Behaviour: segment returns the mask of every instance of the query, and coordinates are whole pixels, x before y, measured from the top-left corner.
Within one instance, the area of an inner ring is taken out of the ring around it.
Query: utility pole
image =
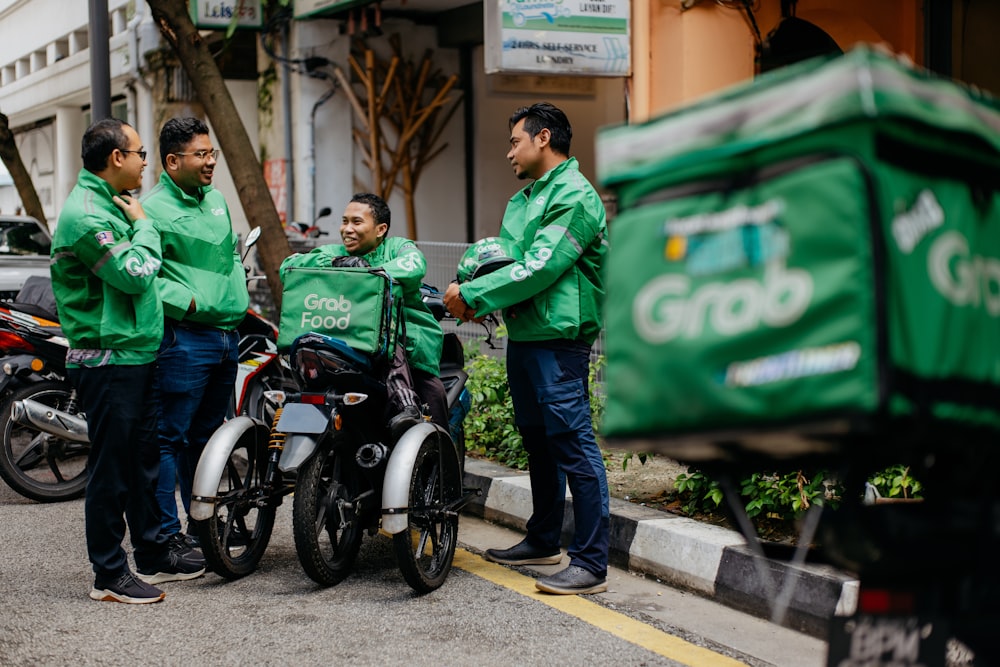
[[[111,117],[110,66],[108,0],[89,0],[89,36],[91,91],[91,106],[92,122]]]

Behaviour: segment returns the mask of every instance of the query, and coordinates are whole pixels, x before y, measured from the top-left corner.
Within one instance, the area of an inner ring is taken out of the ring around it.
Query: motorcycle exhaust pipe
[[[372,469],[380,465],[385,459],[388,453],[388,449],[384,444],[376,442],[377,443],[368,443],[361,446],[356,453],[356,461],[359,466],[366,469]]]
[[[33,427],[62,439],[85,443],[89,443],[87,424],[84,419],[58,410],[31,399],[24,399],[13,403],[11,413],[13,421],[25,426]]]

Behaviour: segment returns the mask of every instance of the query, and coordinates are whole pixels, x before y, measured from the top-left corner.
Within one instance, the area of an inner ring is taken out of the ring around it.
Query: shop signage
[[[374,0],[294,0],[294,14],[295,18],[300,19],[318,15],[342,11],[369,4],[373,4]]]
[[[263,13],[262,0],[189,0],[190,13],[195,26],[200,29],[215,29],[220,30],[227,29],[235,21],[237,28],[260,28],[263,23],[262,19]]]
[[[628,76],[630,72],[630,0],[486,0],[484,4],[484,35],[487,73],[506,72],[524,72],[560,75],[571,74],[594,76]]]

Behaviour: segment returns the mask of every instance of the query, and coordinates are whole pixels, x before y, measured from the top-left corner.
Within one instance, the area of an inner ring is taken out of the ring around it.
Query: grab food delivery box
[[[863,47],[835,59],[800,63],[647,123],[601,130],[597,146],[599,180],[617,192],[620,215],[610,224],[611,246],[607,267],[605,436],[694,460],[729,456],[732,445],[778,457],[819,451],[843,436],[899,426],[912,431],[930,423],[990,429],[1000,426],[1000,108],[995,101]]]
[[[280,351],[288,350],[298,336],[311,332],[325,334],[341,340],[353,349],[368,354],[381,354],[390,349],[399,320],[397,312],[402,303],[401,287],[382,270],[359,267],[291,268],[284,273],[282,304],[277,345]]]

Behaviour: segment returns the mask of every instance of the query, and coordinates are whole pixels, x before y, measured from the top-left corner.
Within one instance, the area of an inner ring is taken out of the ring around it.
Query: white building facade
[[[497,233],[506,201],[519,186],[504,156],[509,148],[507,120],[515,108],[545,99],[564,109],[574,126],[573,152],[592,181],[595,172],[593,138],[598,127],[625,120],[625,79],[486,75],[482,34],[482,3],[457,0],[383,0],[379,17],[369,8],[363,10],[368,25],[365,42],[381,55],[389,54],[389,39],[397,34],[406,54],[417,61],[430,49],[436,71],[460,78],[450,97],[460,103],[442,131],[439,144],[446,147],[426,166],[415,192],[417,235],[420,241],[468,241]],[[359,123],[346,94],[333,83],[333,65],[351,77],[348,55],[361,30],[358,13],[320,13],[288,20],[274,60],[261,48],[257,30],[240,31],[238,38],[258,47],[232,57],[257,62],[230,62],[230,68],[252,74],[227,79],[227,85],[274,190],[276,207],[285,218],[309,221],[327,205],[334,213],[318,223],[329,234],[321,242],[337,242],[340,214],[352,193],[372,189],[371,174],[354,135]],[[80,138],[91,120],[90,53],[88,3],[78,0],[0,0],[0,112],[6,114],[52,227],[81,167]],[[155,141],[161,124],[172,115],[196,115],[207,119],[180,67],[173,64],[145,3],[134,0],[108,0],[112,113],[134,125],[150,154],[142,190],[150,189],[161,172]],[[223,154],[214,181],[229,201],[237,231],[246,231],[246,222]],[[407,224],[400,187],[389,200],[393,215],[392,234],[406,234]],[[0,179],[0,211],[10,214],[19,203],[16,191]],[[307,57],[330,63],[311,76],[299,62]],[[223,33],[215,32],[220,50]]]

